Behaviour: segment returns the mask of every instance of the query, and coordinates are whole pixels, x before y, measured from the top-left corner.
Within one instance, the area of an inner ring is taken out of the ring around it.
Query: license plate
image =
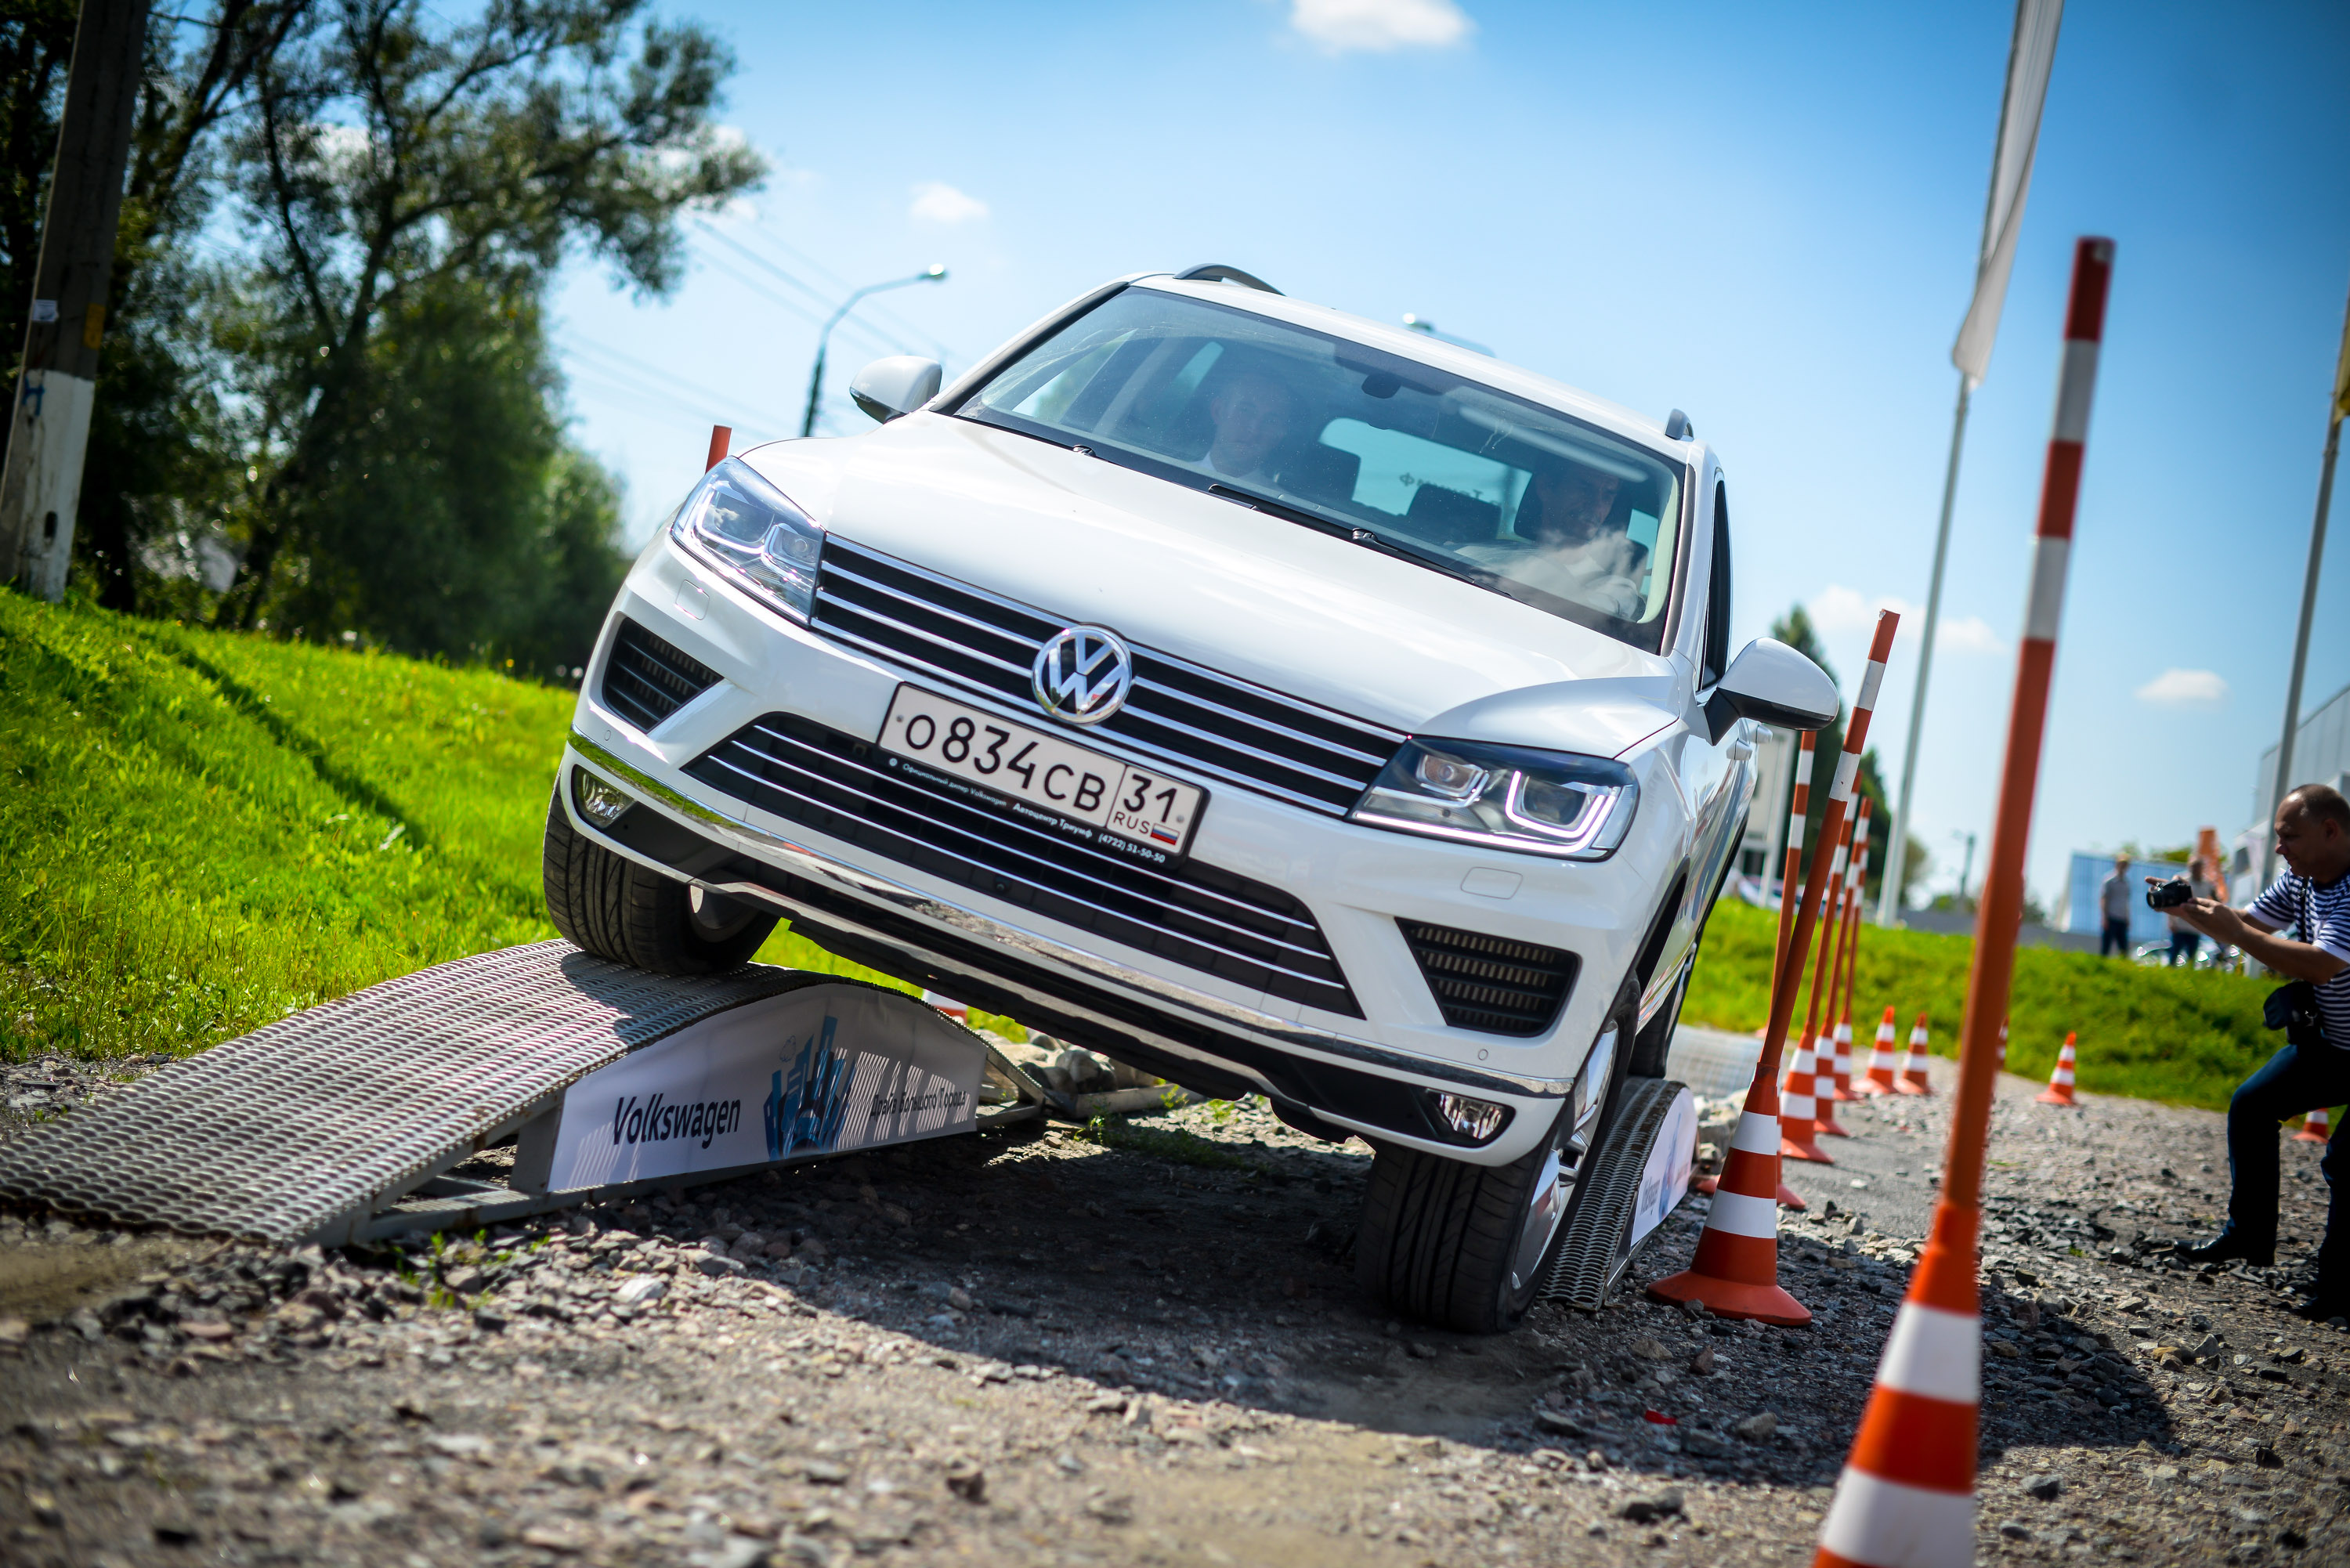
[[[1169,857],[1184,855],[1205,803],[1206,792],[1162,774],[910,685],[899,685],[885,721],[879,744],[887,752],[980,786],[1021,805],[1100,830],[1107,835]]]

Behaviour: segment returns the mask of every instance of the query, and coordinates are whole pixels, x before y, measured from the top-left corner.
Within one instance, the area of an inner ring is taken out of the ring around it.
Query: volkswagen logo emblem
[[[1078,626],[1062,629],[1041,647],[1032,667],[1034,694],[1039,706],[1047,714],[1078,724],[1098,723],[1118,712],[1127,699],[1134,672],[1131,650],[1114,634],[1098,627]]]

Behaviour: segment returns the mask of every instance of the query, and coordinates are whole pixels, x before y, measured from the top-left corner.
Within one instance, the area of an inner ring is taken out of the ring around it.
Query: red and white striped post
[[[1826,1098],[1841,1102],[1852,1102],[1863,1097],[1853,1088],[1852,1069],[1851,1000],[1856,960],[1856,947],[1869,855],[1869,833],[1873,802],[1865,796],[1860,800],[1843,906],[1837,985],[1830,999],[1829,1011],[1834,1022],[1834,1059],[1832,1093]]]
[[[1835,1122],[1830,1096],[1833,1090],[1833,1041],[1822,1035],[1824,1005],[1832,1005],[1834,978],[1840,967],[1841,905],[1846,885],[1845,873],[1856,823],[1849,816],[1843,825],[1830,869],[1828,889],[1818,927],[1817,957],[1808,994],[1807,1020],[1782,1088],[1782,1155],[1832,1165],[1834,1160],[1812,1140],[1814,1132],[1846,1137],[1849,1133]]]
[[[1780,1166],[1779,1068],[1794,1006],[1794,976],[1827,894],[1833,847],[1842,836],[1859,760],[1898,616],[1881,611],[1832,787],[1820,843],[1815,846],[1796,918],[1773,986],[1770,1022],[1739,1125],[1735,1130],[1691,1268],[1651,1284],[1647,1293],[1664,1302],[1701,1301],[1717,1314],[1794,1325],[1809,1322],[1812,1314],[1775,1282],[1775,1248]]]
[[[1801,734],[1794,773],[1777,932],[1774,979],[1784,969],[1790,935],[1800,898],[1797,888],[1805,825],[1808,815],[1811,779],[1818,732],[1806,731]]]
[[[1976,1258],[1982,1178],[2001,1033],[2009,1003],[2024,889],[2024,864],[2114,247],[2110,240],[2085,237],[2076,246],[2053,434],[2049,444],[2003,767],[1961,1029],[1960,1077],[1942,1188],[1928,1241],[1886,1346],[1872,1396],[1822,1531],[1814,1568],[1941,1568],[1972,1563],[1980,1400],[1981,1333]]]

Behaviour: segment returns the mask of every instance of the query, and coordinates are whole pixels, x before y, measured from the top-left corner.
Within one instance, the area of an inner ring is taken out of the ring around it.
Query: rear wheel
[[[558,796],[551,800],[543,849],[544,887],[550,916],[560,933],[588,953],[655,972],[690,975],[723,972],[746,963],[773,930],[779,918],[752,904],[705,890],[651,870],[593,841],[573,826]]]
[[[1575,1101],[1562,1103],[1556,1122],[1533,1150],[1505,1167],[1485,1167],[1393,1145],[1378,1147],[1357,1241],[1357,1280],[1369,1294],[1389,1309],[1463,1333],[1494,1334],[1514,1327],[1536,1299],[1575,1194],[1574,1172],[1582,1152],[1572,1145]],[[1612,1053],[1607,1092],[1612,1100],[1629,1058],[1623,1047],[1635,1012],[1621,1002],[1596,1047]],[[1587,1134],[1595,1143],[1606,1133],[1608,1117],[1604,1112]]]

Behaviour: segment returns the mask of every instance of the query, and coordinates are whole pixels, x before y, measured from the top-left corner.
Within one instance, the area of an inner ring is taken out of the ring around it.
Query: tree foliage
[[[103,603],[317,637],[349,635],[411,651],[513,658],[546,670],[580,662],[619,572],[615,483],[567,441],[541,305],[549,278],[569,256],[594,257],[642,294],[665,292],[680,273],[679,213],[723,202],[759,180],[761,161],[713,119],[731,57],[702,28],[654,19],[645,0],[499,0],[445,11],[411,0],[216,0],[203,15],[153,22],[137,127],[78,545],[81,579]],[[33,47],[42,6],[0,0],[0,48]],[[14,173],[28,174],[38,137],[3,127]],[[0,213],[12,267],[20,240]],[[41,106],[54,146],[55,89]]]

